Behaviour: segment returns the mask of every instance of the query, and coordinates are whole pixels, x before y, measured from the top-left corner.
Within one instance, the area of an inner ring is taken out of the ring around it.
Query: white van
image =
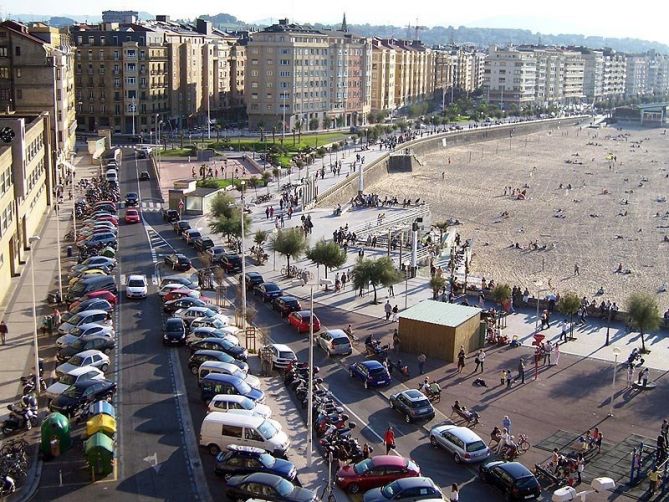
[[[224,374],[236,376],[242,379],[252,387],[260,390],[260,380],[256,377],[249,374],[234,364],[218,361],[205,361],[200,366],[198,372],[198,385],[202,380],[203,378],[209,374]]]
[[[208,413],[217,411],[224,412],[237,409],[240,410],[249,410],[265,418],[270,418],[272,414],[270,406],[258,403],[244,396],[231,394],[218,394],[213,397],[209,403],[208,409]]]
[[[220,412],[212,412],[205,416],[201,426],[199,444],[207,448],[210,453],[215,455],[232,444],[262,448],[276,456],[283,456],[291,445],[285,432],[277,430],[275,426],[264,418],[256,415],[250,416]]]

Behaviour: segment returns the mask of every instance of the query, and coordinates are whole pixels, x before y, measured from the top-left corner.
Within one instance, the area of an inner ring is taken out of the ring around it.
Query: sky
[[[180,18],[193,18],[202,14],[228,13],[248,22],[276,20],[283,17],[303,23],[313,22],[332,23],[341,22],[342,12],[346,12],[348,22],[354,24],[389,24],[403,26],[408,24],[505,28],[521,28],[548,34],[571,33],[626,38],[638,38],[669,44],[669,31],[666,27],[666,17],[658,7],[663,3],[656,0],[638,0],[624,6],[601,0],[562,0],[558,2],[546,2],[534,0],[481,0],[461,3],[465,8],[458,9],[455,2],[440,0],[340,0],[336,1],[292,0],[209,1],[199,0],[144,0],[140,2],[125,0],[104,0],[96,3],[101,10],[138,10]],[[4,0],[0,5],[3,14],[86,15],[101,15],[90,7],[95,3],[78,0],[29,0]]]

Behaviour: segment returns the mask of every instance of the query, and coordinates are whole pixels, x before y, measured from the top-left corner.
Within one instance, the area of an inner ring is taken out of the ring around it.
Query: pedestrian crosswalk
[[[146,228],[147,233],[150,243],[152,249],[156,250],[160,250],[164,252],[169,254],[169,251],[172,251],[172,246],[157,232],[151,227]]]
[[[151,201],[142,201],[141,204],[141,208],[143,212],[158,212],[162,211],[163,207],[163,203],[159,202]]]

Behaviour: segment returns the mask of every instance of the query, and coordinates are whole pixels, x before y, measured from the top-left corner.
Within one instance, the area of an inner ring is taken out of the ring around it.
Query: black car
[[[190,270],[191,266],[191,262],[189,258],[184,255],[179,253],[175,253],[164,257],[164,261],[165,265],[169,266],[174,270],[186,271]]]
[[[232,254],[226,253],[221,256],[218,260],[218,264],[224,269],[226,273],[233,273],[241,271],[242,265],[241,256],[236,254]]]
[[[125,202],[125,206],[128,207],[137,206],[139,203],[139,197],[137,193],[133,192],[128,192],[126,195]]]
[[[264,280],[261,274],[257,272],[247,272],[245,275],[245,282],[247,290],[251,290],[260,285],[264,283]]]
[[[176,234],[178,235],[182,235],[185,231],[190,229],[191,227],[189,223],[186,221],[180,220],[173,223],[173,228]]]
[[[50,411],[54,412],[58,412],[66,416],[73,416],[77,410],[93,402],[111,398],[114,394],[116,390],[116,383],[108,380],[83,380],[76,383],[67,389],[59,396],[50,402],[49,407]]]
[[[176,210],[170,209],[162,211],[163,220],[173,223],[179,221],[179,214]]]
[[[172,317],[166,320],[163,335],[163,344],[167,345],[172,344],[181,344],[185,343],[186,337],[186,327],[182,318]]]
[[[209,307],[210,305],[206,302],[200,299],[192,297],[184,297],[175,300],[171,300],[165,303],[163,308],[165,313],[173,313],[181,309],[186,309],[193,306],[202,307]]]
[[[503,492],[508,498],[508,500],[525,500],[533,498],[538,498],[541,494],[541,488],[540,484],[532,472],[522,464],[518,462],[495,461],[480,465],[479,476],[485,482],[493,485]]]
[[[192,353],[202,350],[211,350],[223,352],[240,361],[246,361],[248,356],[247,350],[243,347],[223,338],[210,337],[201,339],[190,344],[189,348]]]
[[[272,282],[267,282],[256,286],[254,289],[254,294],[261,296],[264,302],[268,302],[283,295],[283,291],[281,289],[276,283]]]
[[[296,469],[293,463],[286,460],[275,458],[264,450],[260,448],[244,446],[229,445],[226,452],[219,453],[216,458],[215,473],[220,476],[224,476],[226,480],[235,475],[241,475],[250,474],[256,472],[263,472],[279,476],[292,482],[295,478],[296,474]]]
[[[62,363],[80,352],[88,350],[98,350],[107,354],[113,350],[115,346],[115,342],[112,337],[104,336],[94,336],[89,339],[84,340],[80,339],[76,340],[70,345],[65,346],[58,351],[56,355],[57,360]]]
[[[150,180],[150,176],[148,172],[149,171],[143,171],[140,173],[139,180],[142,181],[148,181]]]
[[[414,389],[408,389],[390,396],[390,406],[404,416],[406,422],[410,423],[417,420],[425,419],[430,420],[435,417],[435,411],[429,400],[421,391]]]
[[[300,311],[303,309],[298,299],[292,296],[279,296],[273,300],[272,305],[272,309],[276,311],[280,312],[282,317],[287,317],[291,312]]]
[[[196,376],[201,364],[206,361],[216,361],[234,364],[245,371],[248,371],[248,364],[245,363],[236,359],[230,355],[224,352],[216,350],[198,350],[189,357],[188,364],[189,371]]]
[[[210,237],[205,235],[201,235],[193,240],[193,244],[195,249],[201,252],[205,252],[208,249],[214,247],[214,242]]]
[[[243,476],[233,476],[227,480],[227,497],[231,500],[245,500],[262,496],[263,500],[282,502],[309,502],[317,500],[317,496],[313,491],[293,485],[291,482],[279,476],[272,474],[259,472]]]

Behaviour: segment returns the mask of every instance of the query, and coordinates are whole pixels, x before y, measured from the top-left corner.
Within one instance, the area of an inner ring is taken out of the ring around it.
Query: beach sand
[[[411,173],[393,174],[367,189],[368,193],[424,200],[430,205],[433,223],[451,218],[460,220],[459,232],[464,239],[473,238],[472,274],[536,291],[538,281],[547,289],[549,280],[554,292],[574,291],[591,299],[616,301],[622,308],[629,293],[643,291],[656,295],[662,314],[669,306],[669,294],[657,291],[669,278],[669,243],[662,240],[669,235],[669,202],[657,202],[669,196],[669,135],[663,135],[663,129],[618,129],[611,127],[598,129],[571,127],[547,132],[445,149],[422,157],[421,164]],[[503,195],[505,187],[522,188],[528,184],[526,201]],[[527,249],[531,240],[548,249],[541,251]],[[616,273],[619,263],[629,274]],[[582,161],[583,165],[567,164],[567,160]],[[574,275],[575,263],[580,267],[580,275]],[[604,288],[604,295],[596,295],[600,287]],[[560,209],[564,218],[554,217]],[[512,247],[517,242],[523,249]],[[607,160],[615,155],[618,161]],[[508,218],[499,216],[508,211]]]

